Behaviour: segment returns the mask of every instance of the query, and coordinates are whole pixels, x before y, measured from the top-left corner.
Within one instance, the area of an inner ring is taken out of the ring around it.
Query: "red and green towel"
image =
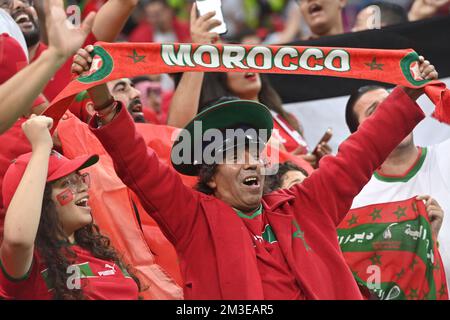
[[[173,73],[190,71],[197,72],[251,72],[314,75],[373,80],[415,88],[424,87],[426,93],[436,106],[434,117],[440,121],[450,123],[450,113],[447,109],[450,104],[450,92],[441,81],[421,81],[418,76],[418,54],[412,50],[390,50],[343,48],[263,46],[176,44],[142,43],[100,43],[95,44],[94,60],[90,71],[70,83],[53,101],[44,114],[58,121],[77,94],[94,86],[124,77],[128,78],[148,74]]]
[[[430,299],[435,300],[448,300],[447,286],[444,269],[438,250],[436,240],[433,236],[425,207],[422,201],[418,201],[414,199],[396,202],[372,205],[351,210],[338,227],[338,239],[345,258],[359,284],[369,287],[380,299],[395,300],[401,299],[416,300]]]

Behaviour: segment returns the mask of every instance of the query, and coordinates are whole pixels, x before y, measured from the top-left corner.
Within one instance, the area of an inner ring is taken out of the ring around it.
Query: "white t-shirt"
[[[406,200],[417,195],[429,195],[436,199],[444,211],[444,219],[438,238],[440,246],[439,249],[445,269],[448,286],[450,283],[450,140],[447,140],[437,145],[426,148],[421,148],[421,156],[413,167],[402,177],[385,177],[375,173],[369,182],[354,200],[351,209],[373,204]]]

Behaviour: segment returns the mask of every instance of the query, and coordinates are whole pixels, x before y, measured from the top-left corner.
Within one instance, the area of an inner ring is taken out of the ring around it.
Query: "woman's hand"
[[[53,125],[53,119],[48,117],[32,115],[27,121],[22,124],[22,129],[24,132],[32,147],[33,152],[34,151],[40,148],[51,150],[53,146],[53,141],[51,136],[50,131]]]
[[[425,206],[428,214],[428,217],[430,221],[432,231],[434,236],[437,238],[443,221],[444,213],[438,202],[435,199],[428,195],[422,195],[424,196],[419,196],[415,199],[424,201]]]
[[[209,32],[214,28],[221,25],[220,21],[216,19],[211,19],[215,16],[215,12],[210,12],[202,16],[197,17],[197,8],[195,2],[191,9],[190,26],[191,38],[193,43],[204,44],[213,44],[217,42],[220,38],[219,33]]]

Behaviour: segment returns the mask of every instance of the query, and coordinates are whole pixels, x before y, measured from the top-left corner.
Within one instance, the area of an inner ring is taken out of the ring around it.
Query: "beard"
[[[35,25],[36,28],[33,30],[29,32],[24,33],[25,40],[28,48],[32,47],[40,42],[40,31],[39,26]]]
[[[133,113],[131,114],[135,123],[147,123],[147,122],[143,115],[139,114],[135,114]]]
[[[16,18],[21,15],[25,14],[33,25],[33,29],[30,31],[23,31],[19,23],[18,25],[21,30],[23,34],[28,48],[32,47],[39,43],[40,39],[40,29],[38,21],[35,20],[32,15],[22,10],[15,12],[12,16],[12,17],[16,22]]]
[[[134,110],[136,105],[140,105],[142,110],[142,103],[140,99],[133,99],[129,104],[127,108],[133,119],[135,123],[147,123],[146,119],[145,118],[141,113],[133,111]]]

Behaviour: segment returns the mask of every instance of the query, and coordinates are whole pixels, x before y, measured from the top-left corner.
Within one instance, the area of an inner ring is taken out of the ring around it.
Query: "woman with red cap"
[[[52,119],[41,116],[33,116],[21,126],[32,147],[32,152],[19,157],[10,166],[5,176],[2,190],[4,206],[8,208],[5,220],[3,241],[0,248],[0,298],[17,299],[138,299],[139,281],[129,272],[116,251],[111,247],[109,239],[101,234],[98,228],[93,222],[88,201],[89,177],[88,173],[80,174],[79,170],[85,169],[98,161],[98,155],[80,157],[70,160],[52,150],[53,144],[49,130],[52,125]]]

